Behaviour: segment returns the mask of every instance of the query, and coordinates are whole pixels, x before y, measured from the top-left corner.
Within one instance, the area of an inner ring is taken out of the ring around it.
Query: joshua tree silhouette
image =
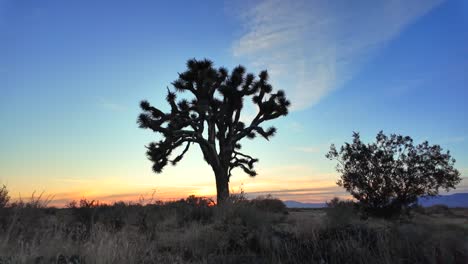
[[[199,145],[205,160],[212,168],[215,173],[218,203],[226,200],[229,196],[229,182],[232,170],[238,167],[251,176],[255,176],[254,163],[259,160],[240,152],[241,147],[240,142],[245,137],[252,139],[258,134],[268,140],[277,130],[273,127],[266,129],[261,126],[263,122],[287,115],[290,104],[282,90],[272,94],[272,87],[268,82],[268,74],[266,70],[259,73],[258,80],[252,73],[246,74],[244,66],[238,66],[229,74],[226,68],[214,69],[212,61],[205,59],[200,61],[191,58],[187,63],[187,70],[179,74],[179,78],[172,83],[176,91],[168,90],[166,99],[171,108],[170,113],[165,113],[154,107],[147,101],[143,101],[139,104],[144,112],[138,117],[138,123],[141,128],[150,129],[163,135],[164,140],[150,143],[147,147],[147,155],[153,163],[153,171],[159,174],[169,161],[174,165],[181,160],[192,144]],[[252,101],[258,107],[258,112],[248,125],[241,121],[241,114],[244,104],[244,97],[252,96]],[[180,93],[189,91],[195,97],[190,101],[183,99],[176,102],[176,92]],[[170,160],[173,150],[185,144],[182,152]]]

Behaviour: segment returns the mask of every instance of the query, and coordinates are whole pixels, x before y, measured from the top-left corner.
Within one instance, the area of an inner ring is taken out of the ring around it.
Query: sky
[[[0,0],[0,184],[6,184],[13,197],[29,197],[34,192],[53,196],[53,205],[60,205],[74,199],[84,198],[105,201],[134,200],[154,194],[156,199],[171,200],[191,195],[215,196],[215,182],[212,170],[203,160],[200,150],[193,148],[177,166],[169,166],[160,174],[154,174],[145,154],[145,145],[159,137],[150,131],[138,129],[139,100],[146,99],[156,106],[167,109],[165,101],[166,88],[185,68],[186,61],[191,58],[212,60],[216,66],[231,69],[242,63],[253,74],[267,68],[274,89],[283,89],[292,103],[290,115],[270,123],[278,127],[278,134],[269,141],[258,138],[243,143],[243,149],[260,160],[256,167],[258,174],[254,179],[236,169],[230,183],[232,192],[243,190],[250,196],[269,194],[282,199],[306,202],[323,202],[334,197],[348,197],[347,193],[335,184],[339,177],[334,162],[324,158],[330,145],[350,142],[353,130],[360,133],[363,140],[371,142],[379,131],[408,135],[418,143],[426,140],[450,150],[463,177],[455,192],[468,192],[468,73],[468,2],[463,0],[379,1],[117,1],[66,1]]]

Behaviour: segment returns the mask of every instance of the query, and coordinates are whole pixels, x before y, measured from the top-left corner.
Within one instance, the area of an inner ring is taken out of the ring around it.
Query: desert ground
[[[327,208],[315,209],[287,209],[280,200],[268,196],[251,200],[237,197],[222,205],[216,206],[208,199],[190,196],[186,199],[170,202],[151,201],[136,203],[120,202],[110,205],[84,200],[68,204],[67,208],[58,209],[48,207],[38,199],[24,202],[14,203],[0,210],[0,263],[468,263],[468,209],[439,206],[412,209],[409,213],[394,219],[385,219],[365,217],[356,210],[351,202],[340,202]]]

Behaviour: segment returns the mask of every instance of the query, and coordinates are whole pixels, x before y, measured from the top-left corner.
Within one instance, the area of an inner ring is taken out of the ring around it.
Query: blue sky
[[[214,176],[196,149],[176,167],[169,167],[160,175],[152,174],[150,161],[146,160],[144,145],[155,139],[155,134],[137,128],[138,103],[142,98],[164,108],[165,89],[185,67],[188,58],[210,58],[217,65],[231,69],[240,63],[253,73],[268,68],[274,88],[285,90],[293,105],[291,114],[276,122],[279,134],[269,142],[259,139],[244,143],[245,149],[260,158],[257,178],[252,178],[236,172],[230,186],[236,191],[242,185],[247,193],[272,193],[282,198],[306,201],[321,201],[346,194],[333,184],[338,177],[331,162],[324,157],[331,143],[341,144],[350,140],[353,131],[359,131],[364,139],[371,141],[379,130],[412,136],[418,142],[425,140],[451,150],[457,161],[456,166],[464,176],[468,176],[468,124],[466,120],[468,92],[468,3],[464,1],[293,1],[206,1],[202,2],[174,1],[24,1],[0,0],[0,150],[0,183],[7,183],[12,192],[26,196],[35,190],[55,194],[58,200],[80,197],[134,199],[155,189],[161,198],[177,198],[189,194],[210,195],[214,193]],[[468,183],[465,179],[455,191],[468,191]]]

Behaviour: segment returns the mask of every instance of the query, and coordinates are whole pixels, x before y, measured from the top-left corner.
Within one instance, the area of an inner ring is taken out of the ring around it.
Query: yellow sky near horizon
[[[149,161],[145,161],[146,166],[140,166],[141,170],[134,174],[122,173],[107,177],[96,175],[81,178],[78,173],[70,171],[69,177],[47,177],[43,175],[38,175],[34,178],[23,179],[19,178],[12,182],[1,182],[7,185],[13,200],[21,199],[28,200],[33,192],[37,195],[43,192],[43,198],[53,198],[49,205],[60,207],[73,200],[78,201],[83,198],[107,203],[111,203],[119,201],[138,202],[142,197],[147,200],[154,195],[153,199],[165,201],[181,199],[191,195],[202,196],[215,199],[216,193],[214,174],[209,166],[205,164],[196,166],[191,165],[195,162],[191,157],[186,163],[175,167],[171,166],[167,168],[160,174],[155,174],[150,170]],[[311,165],[295,164],[273,166],[259,162],[257,176],[252,178],[238,170],[234,172],[230,182],[231,193],[239,193],[242,188],[249,198],[270,194],[283,200],[291,200],[314,203],[322,203],[335,197],[346,198],[351,198],[349,194],[342,188],[335,184],[339,176],[337,172],[327,173],[321,168],[315,168]],[[465,177],[458,187],[452,193],[465,189],[468,185],[468,181]],[[116,172],[115,167],[109,172]],[[466,169],[460,171],[466,174]],[[446,194],[442,190],[440,194]]]
[[[154,194],[154,199],[166,201],[179,199],[192,195],[216,198],[215,178],[211,170],[207,165],[193,168],[182,166],[176,169],[168,169],[161,174],[151,173],[143,177],[130,177],[122,176],[89,178],[85,177],[71,177],[55,178],[51,181],[33,186],[20,181],[9,187],[13,199],[20,197],[27,200],[35,190],[36,196],[44,191],[44,197],[53,196],[53,200],[49,205],[62,206],[71,201],[85,198],[89,200],[97,200],[101,202],[112,203],[118,201],[129,201],[138,202],[141,197],[148,199]],[[248,197],[253,197],[270,194],[284,200],[294,200],[306,202],[322,203],[336,196],[345,197],[347,196],[342,189],[335,184],[337,178],[337,174],[320,174],[309,166],[299,165],[289,165],[266,168],[259,166],[259,176],[251,177],[237,170],[232,177],[230,183],[231,192],[238,194],[242,188]],[[194,177],[187,178],[183,176],[189,173]]]

